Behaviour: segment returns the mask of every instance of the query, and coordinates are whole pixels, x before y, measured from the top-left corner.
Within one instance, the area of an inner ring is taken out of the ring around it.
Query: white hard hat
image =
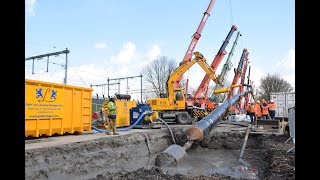
[[[274,100],[271,99],[270,102],[274,103]]]

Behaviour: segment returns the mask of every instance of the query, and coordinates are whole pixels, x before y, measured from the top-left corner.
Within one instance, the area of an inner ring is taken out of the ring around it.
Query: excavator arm
[[[174,92],[175,89],[174,84],[178,78],[182,76],[189,68],[197,62],[200,66],[212,80],[218,84],[220,84],[214,70],[206,63],[206,60],[203,55],[199,52],[194,52],[194,56],[196,56],[189,62],[185,62],[181,63],[179,67],[175,69],[169,78],[167,82],[168,92],[169,103],[173,103],[175,99]]]

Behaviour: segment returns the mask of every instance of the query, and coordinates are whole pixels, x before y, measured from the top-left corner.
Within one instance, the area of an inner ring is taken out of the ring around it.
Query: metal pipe
[[[251,91],[247,90],[237,94],[229,99],[228,99],[208,115],[199,121],[195,123],[192,127],[188,129],[186,133],[189,140],[194,141],[201,141],[205,136],[209,134],[209,133],[219,120],[221,120],[227,111],[229,106],[230,107],[235,103],[242,97]]]
[[[196,123],[192,127],[188,129],[186,133],[188,141],[182,146],[182,147],[176,144],[171,145],[167,148],[155,158],[155,165],[158,166],[166,166],[170,164],[174,163],[178,164],[187,155],[186,150],[190,148],[195,141],[201,141],[212,129],[217,123],[225,114],[230,106],[237,102],[240,98],[244,96],[252,90],[246,90],[238,94],[227,100],[208,115],[201,120]]]
[[[242,159],[245,148],[248,138],[251,127],[250,123],[247,128],[244,141],[240,154],[239,161],[241,161],[241,159]]]

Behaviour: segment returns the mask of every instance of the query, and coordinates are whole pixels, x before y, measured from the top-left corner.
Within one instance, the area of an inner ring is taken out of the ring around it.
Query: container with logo
[[[28,137],[51,136],[55,134],[62,135],[66,133],[80,133],[91,130],[92,98],[92,89],[81,87],[55,83],[32,80],[25,79],[25,136]]]

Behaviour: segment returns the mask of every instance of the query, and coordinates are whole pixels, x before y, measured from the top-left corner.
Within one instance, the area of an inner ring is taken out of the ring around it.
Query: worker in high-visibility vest
[[[236,105],[232,105],[234,106],[231,106],[230,111],[231,109],[231,114],[234,115],[238,114],[236,113],[237,109],[236,110]]]
[[[262,112],[260,102],[261,101],[257,100],[254,107],[255,109],[256,120],[257,119],[261,119],[262,115]]]
[[[268,105],[266,101],[264,100],[261,106],[262,119],[266,119],[264,120],[268,119],[269,115]]]
[[[106,128],[106,134],[109,135],[112,133],[110,132],[112,129],[113,135],[118,135],[120,134],[116,132],[116,116],[117,108],[115,104],[115,101],[116,97],[112,98],[110,98],[110,100],[107,105],[108,111],[107,110],[109,121],[110,125],[109,123],[107,130]]]
[[[273,121],[275,117],[276,105],[274,101],[274,100],[271,99],[269,104],[268,105],[270,117]]]
[[[250,117],[251,123],[251,124],[256,120],[255,109],[254,101],[250,102],[247,104],[249,105],[248,108],[248,113]]]

